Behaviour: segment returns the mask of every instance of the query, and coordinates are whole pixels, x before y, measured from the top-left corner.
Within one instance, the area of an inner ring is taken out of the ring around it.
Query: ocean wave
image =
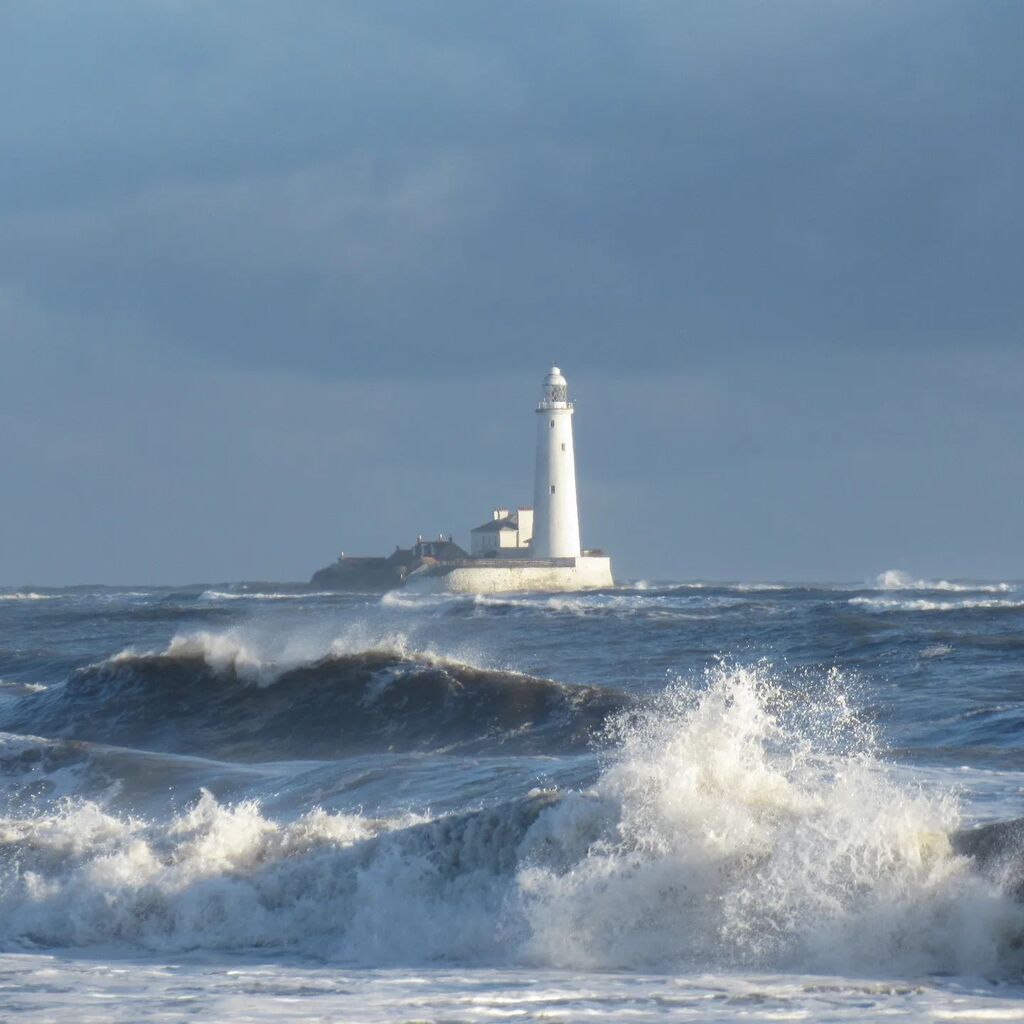
[[[476,608],[503,608],[536,610],[580,616],[612,612],[624,611],[635,612],[638,608],[638,603],[626,596],[604,595],[564,594],[548,596],[529,597],[501,596],[478,594],[471,599]]]
[[[452,608],[473,603],[473,595],[450,593],[417,593],[413,591],[391,590],[382,595],[379,602],[383,607],[399,609],[422,610],[434,608]]]
[[[849,604],[874,610],[888,611],[937,612],[978,609],[991,610],[1012,610],[1024,608],[1024,600],[986,598],[945,600],[923,599],[896,599],[856,597],[849,599]]]
[[[957,852],[972,858],[976,867],[999,884],[1002,890],[1009,893],[1019,901],[1024,901],[1024,817],[1013,820],[989,823],[977,828],[961,831],[952,837],[952,845]]]
[[[739,593],[771,593],[793,591],[820,590],[832,590],[834,585],[815,583],[803,583],[756,581],[745,582],[741,581],[697,581],[695,582],[662,582],[655,584],[646,584],[642,588],[638,585],[625,588],[641,591],[653,591],[660,596],[687,595],[709,590]]]
[[[974,582],[952,582],[944,580],[931,581],[913,578],[908,574],[899,570],[888,570],[875,577],[875,588],[882,590],[907,590],[930,591],[1007,593],[1015,589],[1012,584],[1003,582],[996,583]]]
[[[177,633],[163,649],[126,648],[108,659],[109,663],[130,662],[140,657],[199,658],[213,671],[234,675],[242,682],[263,686],[272,685],[287,673],[329,658],[367,653],[455,666],[466,666],[484,669],[494,667],[476,662],[470,653],[457,650],[447,654],[430,646],[415,646],[406,633],[377,624],[356,620],[341,630],[335,622],[321,623],[311,630],[263,631],[242,626],[219,632],[200,630]]]
[[[529,596],[497,595],[475,595],[470,599],[477,612],[527,611],[582,618],[607,616],[634,619],[682,619],[707,618],[732,609],[745,606],[747,601],[739,596],[695,592],[690,587],[657,593],[648,592],[644,594],[603,592]]]
[[[570,787],[588,783],[596,775],[598,760],[594,753],[556,759],[544,754],[526,757],[519,753],[447,753],[439,757],[424,757],[422,752],[376,752],[339,759],[292,759],[258,763],[220,760],[203,756],[149,751],[79,740],[56,739],[0,732],[0,808],[36,813],[63,807],[68,799],[94,801],[107,812],[162,819],[178,814],[205,790],[224,804],[258,800],[265,815],[291,818],[315,805],[332,812],[352,813],[371,806],[378,817],[406,813],[414,793],[416,806],[428,806],[437,816],[476,805],[483,791],[495,802],[511,799],[543,781],[545,785]]]
[[[64,806],[68,800],[92,800],[106,809],[119,808],[133,813],[148,812],[164,814],[192,801],[199,792],[207,788],[221,799],[243,800],[257,794],[287,790],[296,773],[291,766],[268,766],[222,762],[200,757],[140,750],[71,739],[57,739],[0,732],[0,807],[31,809],[38,814],[45,807]]]
[[[11,702],[0,710],[0,728],[10,731],[238,760],[265,761],[287,758],[330,758],[387,750],[561,752],[584,749],[609,715],[628,703],[623,694],[603,688],[569,685],[510,672],[481,668],[437,656],[381,650],[328,654],[317,659],[286,665],[263,662],[234,638],[201,634],[176,638],[163,654],[127,652],[75,672],[65,685]]]
[[[39,601],[57,599],[66,596],[61,594],[45,594],[34,592],[5,592],[0,594],[0,601]]]
[[[461,608],[563,612],[577,615],[633,607],[628,597],[604,594],[594,595],[571,593],[553,595],[520,593],[496,594],[425,594],[407,593],[395,590],[383,595],[380,602],[383,606],[391,608],[416,610]]]
[[[659,589],[628,586],[609,590],[556,593],[438,594],[424,595],[392,591],[382,597],[380,603],[384,607],[415,612],[429,611],[458,614],[468,611],[479,616],[526,614],[580,618],[611,617],[623,619],[680,620],[705,619],[732,610],[749,606],[750,600],[745,594],[789,589],[780,584],[722,585],[713,590],[706,584],[671,584]]]
[[[623,713],[613,730],[616,743],[597,782],[586,792],[538,792],[488,808],[439,818],[378,818],[313,810],[287,821],[274,821],[253,801],[224,805],[208,794],[169,821],[112,814],[93,801],[73,801],[41,813],[0,817],[0,936],[5,942],[51,946],[123,945],[131,949],[275,949],[358,963],[497,962],[575,968],[699,969],[713,965],[845,973],[910,974],[948,972],[1017,977],[1023,965],[1024,911],[982,852],[951,841],[959,821],[955,798],[898,783],[872,755],[870,733],[847,703],[842,677],[833,674],[812,702],[780,685],[767,670],[718,667],[701,687],[675,686],[651,707]]]
[[[337,596],[334,592],[324,591],[294,592],[254,592],[207,590],[199,594],[199,600],[214,601],[243,600],[243,599],[276,601],[291,600],[302,600],[316,598]]]
[[[47,684],[21,681],[0,679],[0,694],[5,695],[22,695],[45,692],[48,688]]]

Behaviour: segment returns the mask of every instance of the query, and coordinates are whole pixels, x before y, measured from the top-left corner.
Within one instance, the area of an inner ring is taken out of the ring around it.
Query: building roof
[[[512,515],[500,520],[491,520],[471,530],[471,533],[479,533],[500,532],[506,530],[510,530],[514,531],[518,529],[518,522]]]
[[[457,544],[448,540],[432,540],[417,541],[410,552],[415,556],[417,551],[428,549],[432,552],[431,556],[443,561],[470,557],[467,552]]]

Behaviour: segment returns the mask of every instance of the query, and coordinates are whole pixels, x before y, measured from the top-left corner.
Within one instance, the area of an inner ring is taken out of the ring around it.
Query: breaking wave
[[[648,593],[644,596],[634,592],[598,592],[552,596],[518,597],[507,595],[475,595],[469,599],[477,610],[484,612],[495,611],[527,611],[584,618],[599,616],[627,617],[633,619],[683,619],[706,618],[744,606],[746,602],[738,593],[706,594],[705,588],[677,587],[657,593]]]
[[[988,610],[1009,610],[1024,609],[1024,600],[989,598],[939,600],[925,599],[896,599],[855,597],[848,600],[851,605],[882,611],[886,610],[928,612],[956,611],[977,609]]]
[[[257,592],[206,590],[199,595],[199,600],[212,601],[249,600],[268,600],[272,601],[299,600],[337,596],[332,592],[324,591],[311,591]]]
[[[713,964],[828,971],[902,973],[949,971],[1004,976],[1021,971],[1024,912],[997,877],[950,844],[959,816],[952,796],[929,796],[894,781],[871,753],[871,734],[846,702],[842,677],[833,674],[812,701],[777,684],[768,669],[719,666],[697,690],[678,684],[650,707],[623,710],[611,731],[615,744],[595,785],[585,792],[539,792],[489,808],[430,820],[412,817],[381,819],[315,810],[286,821],[274,821],[253,801],[224,806],[208,794],[169,823],[111,814],[93,801],[65,802],[42,813],[0,818],[0,936],[6,943],[172,949],[283,949],[372,964],[445,960],[585,967],[698,967]]]
[[[996,583],[984,583],[952,582],[944,580],[932,581],[915,579],[908,574],[899,570],[888,570],[875,577],[875,588],[882,590],[901,590],[1004,593],[1014,590],[1013,585],[1004,582]]]
[[[19,696],[29,694],[45,692],[49,688],[46,684],[23,681],[11,680],[7,680],[0,678],[0,696]]]
[[[584,749],[609,716],[628,703],[625,695],[605,688],[569,685],[510,672],[480,668],[437,656],[387,649],[345,653],[336,650],[310,661],[265,662],[231,636],[203,633],[175,638],[164,653],[127,652],[75,672],[65,684],[12,701],[0,711],[0,729],[225,759],[265,761],[287,758],[327,759],[377,751],[542,752],[561,753]]]

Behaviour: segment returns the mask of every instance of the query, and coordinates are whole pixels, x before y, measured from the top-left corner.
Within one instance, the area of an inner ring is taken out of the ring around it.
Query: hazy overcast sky
[[[891,567],[923,576],[1024,577],[1024,10],[1019,0],[575,2],[254,2],[10,0],[0,16],[0,584],[304,578],[339,553],[382,553],[422,532],[451,531],[462,543],[492,505],[530,502],[536,401],[545,367],[557,361],[573,391],[584,544],[609,548],[620,577],[864,579]]]

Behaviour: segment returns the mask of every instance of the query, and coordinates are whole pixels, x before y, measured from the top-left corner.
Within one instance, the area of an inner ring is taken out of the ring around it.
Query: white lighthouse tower
[[[573,405],[568,399],[567,381],[557,366],[553,366],[545,377],[541,400],[537,407],[538,424],[535,470],[533,534],[531,544],[531,555],[536,558],[579,558],[581,554],[572,425]]]
[[[571,591],[614,586],[609,556],[600,550],[581,550],[572,426],[574,407],[568,399],[567,382],[558,367],[552,367],[545,377],[541,400],[537,407],[537,438],[533,510],[520,507],[511,515],[507,507],[495,508],[492,519],[473,530],[472,557],[429,562],[413,570],[404,582],[406,590],[423,592],[489,593],[519,591]],[[532,538],[529,532],[532,514]]]

